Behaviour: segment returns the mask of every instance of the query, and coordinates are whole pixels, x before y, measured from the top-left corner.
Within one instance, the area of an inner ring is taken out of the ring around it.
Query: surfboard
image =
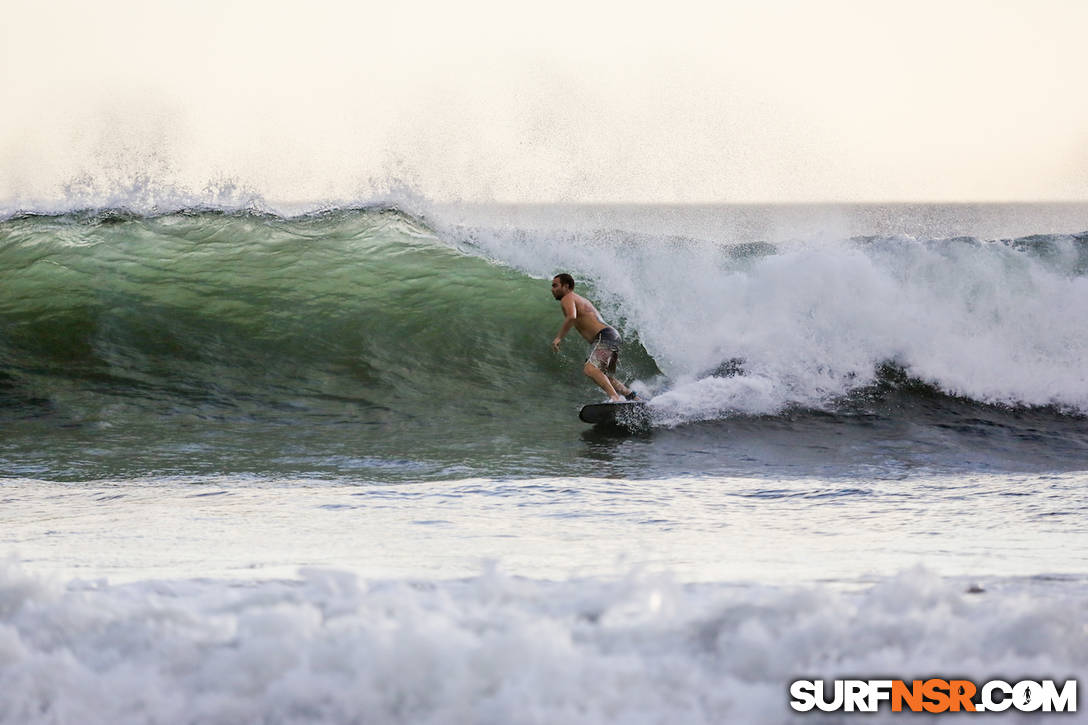
[[[579,418],[584,422],[595,425],[613,425],[629,427],[635,427],[643,425],[649,422],[649,412],[645,401],[630,401],[626,402],[612,402],[584,405],[579,412]]]

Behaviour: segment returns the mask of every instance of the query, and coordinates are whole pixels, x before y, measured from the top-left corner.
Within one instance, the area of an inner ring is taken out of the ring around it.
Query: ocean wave
[[[325,213],[290,219],[266,214],[189,212],[149,218],[105,211],[78,217],[17,217],[0,226],[0,259],[6,294],[0,308],[5,325],[3,359],[8,380],[49,374],[109,385],[140,395],[151,389],[242,395],[292,386],[297,394],[344,395],[364,387],[375,396],[423,398],[453,386],[466,397],[475,388],[507,387],[512,371],[526,366],[554,370],[545,339],[554,322],[547,285],[515,271],[466,254],[441,241],[421,221],[387,208]]]
[[[196,385],[237,377],[252,380],[251,370],[346,366],[380,388],[418,389],[423,397],[449,386],[503,387],[518,371],[536,388],[557,370],[541,340],[558,324],[545,281],[558,270],[572,270],[612,321],[631,339],[628,374],[703,418],[709,410],[764,415],[792,406],[824,408],[876,382],[881,367],[890,364],[949,395],[991,404],[1088,411],[1088,381],[1079,364],[1088,351],[1088,266],[1088,235],[1045,235],[995,242],[872,237],[815,244],[736,244],[612,231],[589,234],[455,232],[388,207],[323,212],[289,218],[257,212],[216,212],[200,209],[148,217],[117,209],[53,216],[22,215],[0,223],[0,261],[6,294],[0,305],[5,322],[4,372],[9,381],[30,367],[147,383],[160,376]],[[720,375],[723,366],[739,365],[743,376]]]
[[[29,464],[43,455],[32,444],[46,431],[99,431],[98,447],[162,446],[147,432],[164,424],[182,441],[175,451],[151,456],[170,472],[185,473],[186,450],[219,450],[237,465],[256,465],[236,447],[282,448],[286,436],[317,449],[333,444],[337,457],[385,460],[408,458],[428,471],[537,472],[554,461],[579,406],[600,396],[580,372],[585,350],[573,334],[557,356],[548,343],[561,322],[547,280],[559,270],[570,271],[625,338],[620,373],[652,398],[653,430],[746,417],[817,420],[822,414],[855,421],[860,414],[940,426],[967,418],[1002,418],[1016,431],[1022,411],[1042,411],[1047,427],[1080,462],[1084,443],[1068,423],[1088,413],[1088,379],[1082,365],[1088,343],[1088,235],[1043,235],[1003,241],[872,237],[814,242],[741,243],[610,230],[592,232],[457,228],[384,206],[287,217],[260,212],[195,209],[151,217],[120,210],[17,216],[0,223],[0,416],[16,425],[11,461],[23,474],[88,475],[79,436],[57,449],[64,463]]]
[[[653,384],[720,409],[763,415],[788,406],[823,406],[875,382],[881,366],[890,363],[948,394],[990,404],[1053,406],[1083,412],[1088,404],[1088,381],[1077,364],[1088,350],[1088,319],[1076,311],[1088,308],[1088,235],[1044,235],[1000,242],[866,238],[814,244],[727,244],[613,232],[585,235],[453,234],[390,207],[323,212],[290,218],[255,212],[213,212],[201,209],[148,217],[117,209],[55,216],[20,215],[0,224],[0,255],[7,294],[0,305],[9,332],[4,339],[7,379],[34,361],[81,361],[80,369],[124,376],[125,361],[169,363],[183,379],[185,363],[215,359],[241,369],[274,366],[277,359],[314,365],[350,359],[373,374],[443,381],[460,376],[485,381],[508,378],[514,371],[555,373],[537,339],[556,325],[545,282],[556,270],[573,270],[613,321],[637,344],[634,377],[665,376]],[[744,374],[734,381],[718,372],[739,360]]]

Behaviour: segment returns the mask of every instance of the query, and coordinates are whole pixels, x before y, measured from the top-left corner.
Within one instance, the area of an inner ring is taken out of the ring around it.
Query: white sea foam
[[[507,577],[494,571],[460,582],[363,581],[344,571],[302,570],[300,581],[226,582],[212,580],[152,581],[124,584],[43,581],[9,561],[0,571],[0,724],[83,723],[461,723],[779,723],[795,719],[788,707],[788,682],[799,677],[958,675],[972,678],[1071,678],[1088,667],[1088,602],[1081,582],[1030,580],[986,581],[983,594],[966,593],[966,585],[917,568],[854,592],[812,585],[801,588],[679,584],[663,576],[551,582]],[[1024,722],[1047,722],[1047,716],[1021,715]]]

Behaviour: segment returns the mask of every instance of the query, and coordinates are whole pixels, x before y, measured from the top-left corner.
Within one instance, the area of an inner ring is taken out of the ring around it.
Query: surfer
[[[558,352],[561,341],[573,325],[592,347],[582,370],[590,378],[615,402],[634,399],[638,396],[614,377],[621,341],[619,333],[612,327],[606,324],[593,304],[573,291],[576,282],[570,274],[562,273],[552,279],[551,285],[553,297],[559,301],[565,319],[557,335],[552,342],[553,351]]]

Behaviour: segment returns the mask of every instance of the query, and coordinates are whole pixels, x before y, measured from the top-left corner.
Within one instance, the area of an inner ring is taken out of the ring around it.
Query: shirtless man
[[[557,335],[552,342],[553,351],[558,352],[561,341],[573,325],[592,347],[583,369],[584,373],[594,381],[614,402],[635,398],[635,394],[613,376],[618,359],[619,348],[622,341],[618,332],[604,322],[594,305],[583,297],[573,292],[575,282],[571,275],[563,272],[552,279],[551,286],[553,297],[559,301],[565,319]]]

